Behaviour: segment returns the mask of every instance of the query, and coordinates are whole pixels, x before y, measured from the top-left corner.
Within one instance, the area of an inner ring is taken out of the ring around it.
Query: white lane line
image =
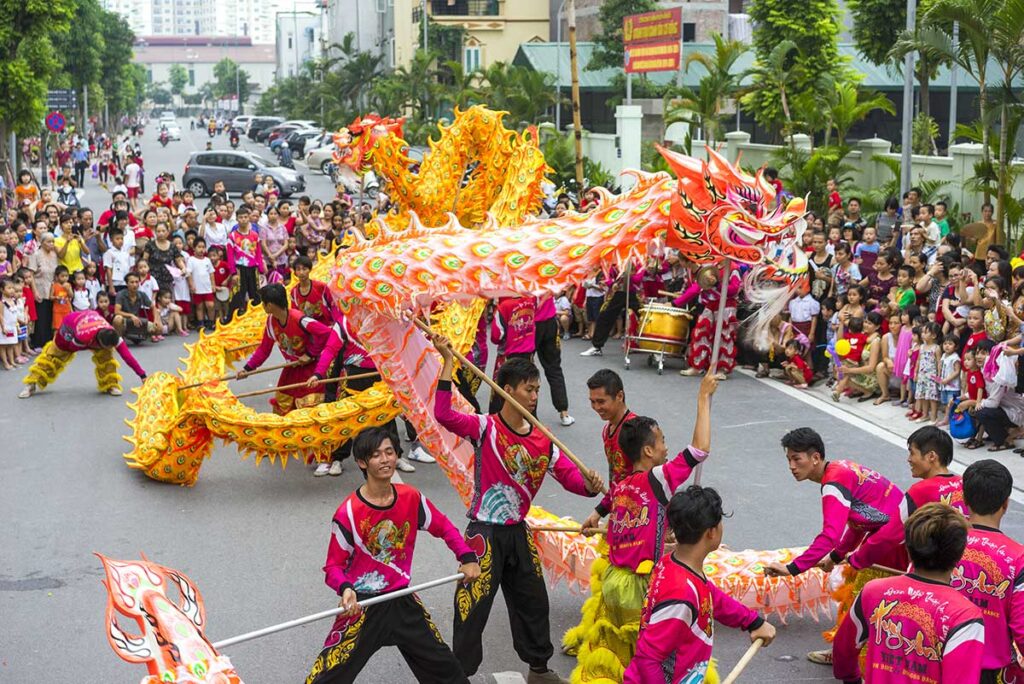
[[[858,429],[874,435],[898,447],[905,449],[907,442],[906,438],[881,425],[873,423],[821,400],[809,393],[767,378],[756,378],[753,372],[743,369],[736,369],[741,373],[786,395],[840,420]],[[962,475],[969,463],[958,460],[954,451],[954,459],[949,468],[952,472]],[[1024,491],[1015,484],[1010,496],[1011,499],[1020,504],[1024,504]]]

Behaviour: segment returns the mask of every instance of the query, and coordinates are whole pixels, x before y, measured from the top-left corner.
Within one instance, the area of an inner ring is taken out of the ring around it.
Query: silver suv
[[[184,188],[193,192],[196,197],[202,197],[211,193],[216,181],[223,181],[228,193],[238,194],[253,189],[256,173],[273,178],[281,197],[287,197],[294,193],[302,193],[306,187],[304,177],[301,173],[272,163],[254,153],[230,150],[194,151],[185,167],[182,182]]]

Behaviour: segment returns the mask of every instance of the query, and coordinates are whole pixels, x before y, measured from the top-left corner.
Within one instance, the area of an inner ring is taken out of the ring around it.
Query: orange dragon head
[[[395,119],[381,116],[375,113],[369,113],[363,117],[354,119],[349,125],[341,128],[332,138],[337,150],[332,160],[342,168],[347,168],[356,173],[364,173],[371,168],[370,158],[373,145],[380,138],[390,132],[402,139],[404,118]]]

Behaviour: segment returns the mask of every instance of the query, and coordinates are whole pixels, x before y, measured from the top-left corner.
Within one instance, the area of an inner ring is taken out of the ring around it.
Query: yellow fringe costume
[[[45,346],[43,350],[33,363],[23,381],[25,385],[33,384],[42,389],[53,383],[69,364],[75,353],[64,351],[58,348],[54,342],[50,341]],[[121,377],[118,372],[119,364],[113,355],[113,350],[109,349],[92,350],[92,358],[95,368],[95,374],[99,391],[105,393],[113,389],[121,390]]]
[[[625,671],[634,655],[640,626],[641,615],[649,584],[649,579],[653,564],[648,562],[641,565],[637,573],[609,564],[607,544],[602,540],[599,545],[600,555],[591,565],[591,595],[583,604],[580,624],[566,632],[563,638],[563,650],[577,655],[577,666],[570,675],[571,684],[621,684]],[[709,665],[705,680],[706,684],[718,684],[719,678],[713,661]]]

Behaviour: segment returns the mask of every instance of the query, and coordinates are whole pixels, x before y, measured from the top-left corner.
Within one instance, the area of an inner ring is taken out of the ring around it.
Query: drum
[[[691,316],[687,311],[667,305],[650,304],[641,309],[641,318],[638,338],[636,345],[638,349],[675,355],[681,355],[688,339]]]

